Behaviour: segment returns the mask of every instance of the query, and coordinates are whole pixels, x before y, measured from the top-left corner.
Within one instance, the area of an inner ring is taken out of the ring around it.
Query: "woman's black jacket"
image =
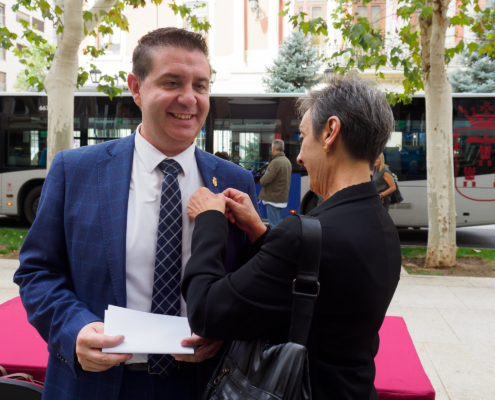
[[[374,387],[375,369],[374,359],[379,347],[378,333],[399,281],[401,262],[400,244],[396,228],[381,202],[372,182],[348,187],[336,193],[311,212],[321,223],[323,239],[319,280],[321,287],[308,345],[312,380],[313,399],[326,399],[367,400],[376,396]],[[222,264],[228,238],[228,221],[219,211],[207,211],[197,216],[192,242],[192,253],[183,278],[182,291],[187,303],[188,318],[193,332],[200,336],[211,339],[251,339],[263,334],[288,338],[292,303],[292,285],[301,242],[301,225],[298,217],[288,217],[276,228],[262,236],[249,250],[255,254],[236,272],[227,275]]]

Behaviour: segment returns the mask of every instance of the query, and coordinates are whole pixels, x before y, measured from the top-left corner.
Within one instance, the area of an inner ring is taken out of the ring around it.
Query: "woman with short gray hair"
[[[308,345],[312,399],[378,400],[374,386],[375,370],[374,360],[379,346],[378,332],[398,283],[401,263],[400,245],[397,232],[370,178],[370,170],[389,139],[393,126],[393,115],[385,97],[373,84],[356,76],[334,78],[326,88],[310,93],[298,102],[302,118],[300,129],[302,142],[298,162],[307,169],[311,190],[326,200],[309,214],[320,221],[322,232],[322,247],[319,272],[320,294],[317,300]],[[196,220],[192,243],[192,255],[186,267],[182,288],[187,304],[188,318],[193,331],[200,336],[212,339],[230,339],[247,340],[263,335],[269,337],[274,344],[287,341],[290,328],[292,305],[292,286],[302,242],[302,232],[299,218],[289,216],[271,231],[264,226],[246,194],[230,188],[218,196],[201,187],[191,198],[187,213]],[[226,275],[223,265],[223,255],[227,246],[229,221],[246,232],[251,244],[248,260],[237,272]]]

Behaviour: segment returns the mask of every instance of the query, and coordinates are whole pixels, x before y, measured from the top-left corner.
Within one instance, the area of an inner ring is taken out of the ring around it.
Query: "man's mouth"
[[[174,117],[183,120],[190,120],[195,115],[187,114],[183,114],[171,113]]]

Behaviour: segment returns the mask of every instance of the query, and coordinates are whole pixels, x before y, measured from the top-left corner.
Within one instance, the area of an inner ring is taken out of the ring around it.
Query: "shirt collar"
[[[168,157],[157,149],[145,139],[144,139],[140,133],[141,124],[136,130],[135,143],[135,148],[139,156],[149,173],[151,173],[164,159],[173,159],[179,163],[186,177],[190,170],[191,166],[194,161],[195,153],[195,144],[193,143],[185,150],[181,153],[173,157]]]

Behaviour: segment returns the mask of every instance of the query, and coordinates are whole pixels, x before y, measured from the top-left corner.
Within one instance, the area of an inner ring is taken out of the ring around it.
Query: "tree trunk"
[[[452,97],[451,86],[446,74],[444,62],[446,31],[448,25],[447,14],[449,1],[434,0],[432,4],[433,8],[429,40],[429,64],[424,78],[426,110],[427,154],[427,181],[429,226],[428,247],[425,267],[451,267],[456,265],[456,219],[454,191],[452,111]]]
[[[59,151],[73,147],[74,92],[76,88],[79,64],[78,55],[80,46],[85,36],[83,14],[83,0],[66,0],[58,5],[63,9],[64,29],[58,40],[58,46],[52,66],[44,82],[45,88],[48,95],[48,126],[47,149],[47,171],[54,157]],[[86,23],[86,32],[91,32],[103,17],[115,4],[118,0],[98,0],[89,11],[93,13],[95,19]]]
[[[78,66],[78,53],[80,44],[84,38],[83,9],[83,0],[67,0],[64,5],[64,30],[59,38],[57,49],[52,66],[44,82],[45,88],[48,95],[48,118],[47,157],[47,169],[49,169],[54,156],[61,150],[72,148],[73,144],[73,134],[74,94],[77,82]]]

